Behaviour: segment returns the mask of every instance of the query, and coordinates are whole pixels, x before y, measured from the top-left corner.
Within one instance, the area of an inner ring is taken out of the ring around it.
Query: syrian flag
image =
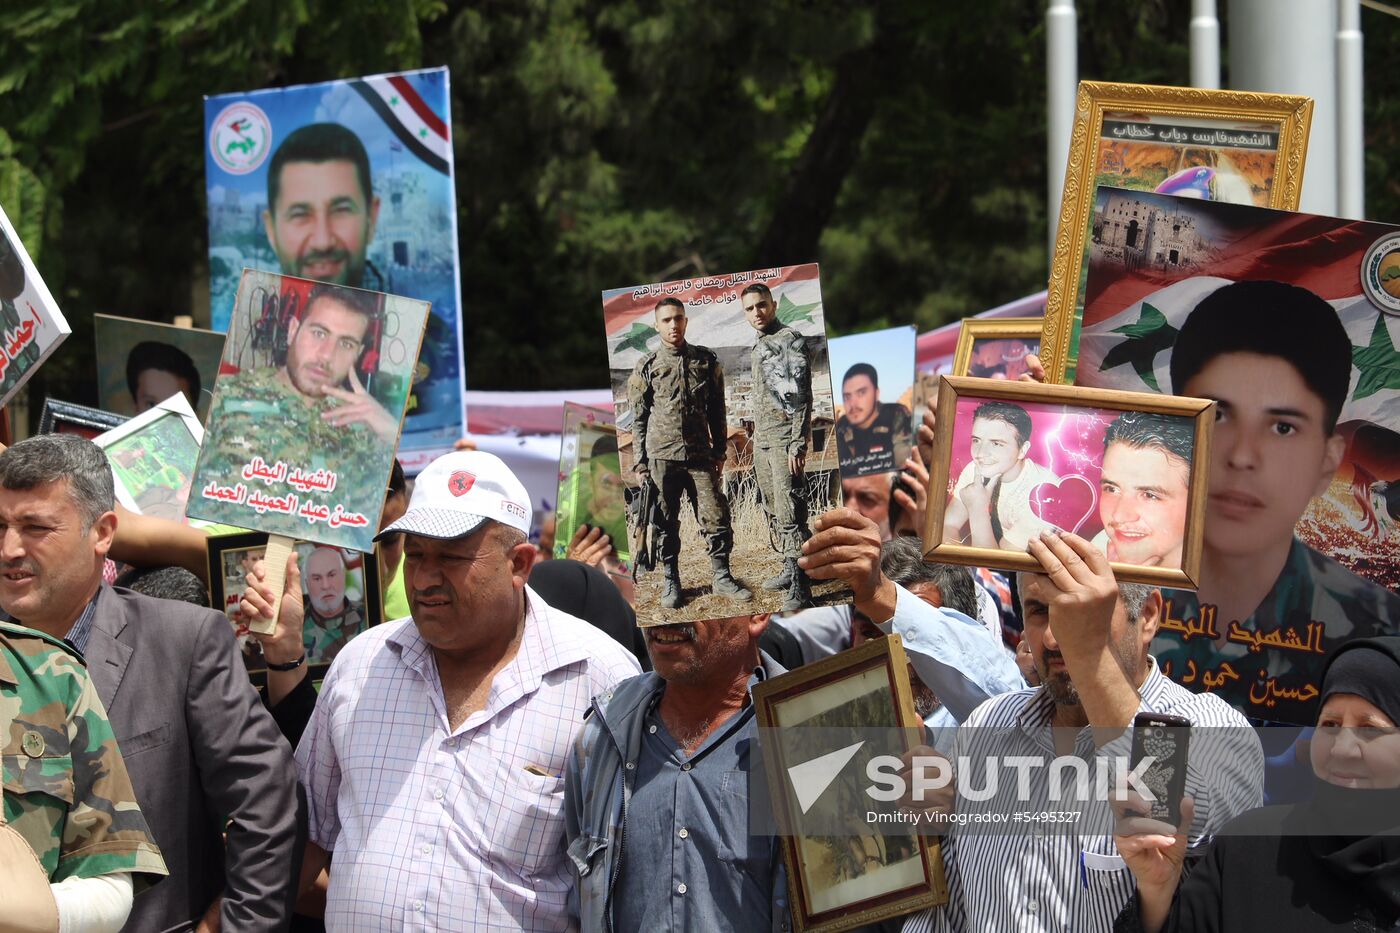
[[[347,82],[384,121],[400,143],[427,165],[445,175],[449,174],[449,162],[451,154],[450,127],[423,99],[407,78],[401,75],[380,75]]]

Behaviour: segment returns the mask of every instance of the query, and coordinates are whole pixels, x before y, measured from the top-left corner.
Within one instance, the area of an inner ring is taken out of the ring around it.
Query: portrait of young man
[[[1103,529],[1092,541],[1113,561],[1156,567],[1180,568],[1184,545],[1194,438],[1194,421],[1185,417],[1141,412],[1127,412],[1117,417],[1105,431],[1103,463],[1100,478],[1099,511]]]
[[[950,542],[965,540],[970,546],[1024,551],[1029,540],[1049,526],[1031,511],[1030,494],[1041,483],[1057,483],[1059,476],[1030,457],[1033,426],[1030,414],[1020,405],[1001,401],[989,401],[981,404],[972,412],[970,460],[958,476],[944,517],[944,540]]]

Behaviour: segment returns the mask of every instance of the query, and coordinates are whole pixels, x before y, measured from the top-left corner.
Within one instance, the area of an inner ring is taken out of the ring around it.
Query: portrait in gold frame
[[[1025,343],[1024,353],[1040,353],[1043,317],[1017,317],[1013,318],[965,318],[962,322],[953,362],[952,376],[987,375],[976,363],[977,353],[992,341],[1021,341]],[[1024,357],[1004,358],[1005,368],[992,378],[1016,379],[1022,370],[1016,366]]]

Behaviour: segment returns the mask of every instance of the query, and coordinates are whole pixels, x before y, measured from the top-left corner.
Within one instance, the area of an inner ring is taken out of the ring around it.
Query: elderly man
[[[346,570],[343,557],[337,548],[320,547],[312,551],[306,562],[305,636],[307,661],[330,662],[349,640],[357,635],[363,626],[363,619],[358,609],[346,599]]]
[[[288,922],[294,885],[298,807],[290,751],[249,683],[226,617],[220,612],[116,589],[102,584],[102,568],[116,531],[112,472],[100,448],[72,435],[49,434],[26,439],[0,454],[0,608],[24,625],[68,641],[85,655],[97,694],[106,707],[138,801],[171,872],[169,878],[136,900],[125,930],[189,930],[198,921],[221,922],[224,930],[283,930]]]
[[[1031,540],[1028,548],[1046,572],[1019,577],[1026,633],[1043,687],[997,695],[972,711],[958,729],[953,759],[972,763],[974,774],[956,774],[956,810],[971,817],[1014,809],[1032,812],[1075,810],[1075,802],[1050,799],[1049,768],[1029,772],[1028,798],[1005,790],[979,802],[972,793],[992,778],[982,770],[1016,759],[1127,757],[1127,728],[1137,713],[1147,711],[1187,717],[1195,727],[1185,792],[1200,802],[1191,830],[1192,845],[1204,844],[1228,819],[1262,802],[1263,754],[1245,719],[1216,696],[1193,694],[1164,678],[1147,651],[1163,614],[1160,592],[1147,586],[1116,583],[1104,555],[1078,536],[1048,534]],[[943,848],[950,903],[910,919],[905,931],[988,929],[1106,931],[1134,891],[1134,882],[1112,843],[1112,817],[1105,801],[1086,800],[1080,823],[1057,830],[1035,825],[1029,833],[954,826]],[[843,578],[855,589],[857,605],[876,621],[889,618],[900,631],[897,597],[872,569],[870,556],[841,560],[846,548],[861,545],[848,529],[833,528],[808,542],[822,549],[810,572],[814,579]]]
[[[528,540],[532,514],[527,491],[497,457],[483,452],[453,452],[435,460],[418,476],[406,513],[379,535],[405,534],[404,576],[412,617],[369,629],[344,647],[332,665],[296,755],[309,802],[311,840],[303,866],[303,883],[308,887],[334,852],[326,910],[327,927],[336,930],[565,930],[569,886],[561,795],[566,758],[590,698],[640,671],[635,658],[590,624],[550,608],[526,584],[538,552]]]
[[[757,756],[757,725],[749,693],[756,683],[785,671],[757,647],[770,617],[754,616],[692,623],[651,625],[644,631],[654,671],[628,681],[595,700],[566,772],[565,813],[575,890],[572,913],[582,933],[652,933],[656,931],[791,930],[786,884],[778,839],[749,834],[749,771]]]

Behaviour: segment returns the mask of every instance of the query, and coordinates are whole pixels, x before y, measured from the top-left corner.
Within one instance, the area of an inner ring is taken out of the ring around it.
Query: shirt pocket
[[[718,855],[722,861],[739,869],[754,883],[768,876],[773,853],[773,836],[751,834],[750,822],[752,818],[750,810],[749,773],[741,770],[723,772],[719,800],[723,810],[715,815],[719,838]]]
[[[170,741],[172,729],[170,723],[166,722],[154,728],[126,738],[117,739],[117,744],[124,759],[129,759],[137,755],[166,744]]]
[[[9,821],[32,847],[45,871],[51,875],[56,869],[64,842],[66,818],[74,803],[74,782],[72,778],[72,758],[66,754],[43,754],[38,757],[21,754],[2,756],[0,766],[3,770],[3,796],[18,806],[18,813]]]
[[[525,879],[553,869],[565,854],[565,842],[563,812],[563,777],[543,777],[506,766],[500,778],[504,798],[495,802],[491,814],[485,822],[486,837],[483,841],[496,859]]]

